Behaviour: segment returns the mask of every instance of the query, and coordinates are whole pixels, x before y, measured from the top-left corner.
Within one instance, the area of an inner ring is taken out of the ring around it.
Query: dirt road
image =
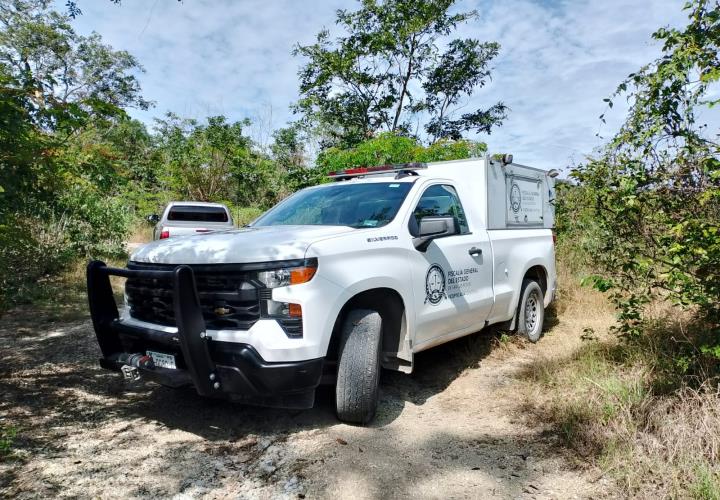
[[[564,327],[562,317],[539,344],[525,348],[497,346],[497,337],[482,333],[418,355],[413,376],[385,372],[382,382],[379,413],[370,428],[342,425],[334,417],[331,390],[321,391],[313,411],[286,411],[249,407],[201,398],[190,390],[178,391],[156,386],[129,387],[115,374],[100,369],[96,363],[99,353],[89,320],[45,323],[42,317],[26,309],[7,313],[0,325],[0,423],[18,426],[15,459],[0,464],[0,495],[14,498],[65,497],[282,498],[578,498],[611,496],[609,483],[595,471],[576,466],[543,423],[525,416],[517,389],[523,382],[517,375],[539,356],[552,356],[561,347],[566,350],[569,336],[580,337],[576,328]]]

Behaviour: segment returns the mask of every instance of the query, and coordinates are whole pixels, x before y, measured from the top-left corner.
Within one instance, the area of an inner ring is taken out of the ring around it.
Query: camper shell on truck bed
[[[322,382],[336,383],[336,411],[341,420],[366,424],[375,413],[380,368],[411,372],[415,353],[494,324],[514,330],[534,342],[541,338],[544,310],[554,297],[556,282],[552,228],[554,221],[554,173],[512,163],[507,157],[350,169],[330,175],[337,182],[311,187],[294,194],[242,229],[157,241],[135,250],[126,269],[115,269],[95,260],[88,267],[88,292],[93,323],[103,355],[101,366],[123,372],[127,378],[152,380],[172,387],[192,385],[200,394],[271,406],[306,408],[313,405],[316,387]],[[111,275],[126,277],[125,304],[118,310],[108,280]]]
[[[554,202],[555,198],[555,180],[544,170],[515,163],[505,163],[500,159],[481,158],[483,159],[459,160],[429,163],[426,169],[417,170],[419,177],[443,177],[456,180],[462,179],[457,188],[462,199],[473,200],[472,209],[477,211],[481,222],[488,230],[538,228],[553,229],[555,220]]]

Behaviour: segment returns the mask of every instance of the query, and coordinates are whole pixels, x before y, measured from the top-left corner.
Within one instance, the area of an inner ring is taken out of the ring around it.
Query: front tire
[[[382,319],[378,312],[365,309],[357,309],[349,312],[343,324],[339,349],[336,391],[336,410],[339,420],[350,423],[367,424],[374,416],[377,408],[379,379],[382,330]]]
[[[526,337],[529,341],[535,343],[541,338],[544,319],[544,298],[542,290],[539,284],[535,281],[527,279],[523,281],[520,301],[517,314],[517,331]]]

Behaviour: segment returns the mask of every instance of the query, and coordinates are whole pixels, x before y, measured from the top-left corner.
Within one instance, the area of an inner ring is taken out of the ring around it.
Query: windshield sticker
[[[377,242],[393,240],[398,240],[398,236],[378,236],[380,237],[375,237],[367,238],[367,242]]]
[[[391,184],[390,183],[389,188],[396,188],[400,186],[400,184]]]
[[[425,287],[426,294],[425,303],[429,303],[436,306],[443,298],[447,297],[445,290],[446,283],[445,274],[441,266],[437,264],[431,265],[426,274]]]
[[[377,220],[363,220],[365,221],[361,224],[364,226],[373,227],[377,225],[379,221]]]

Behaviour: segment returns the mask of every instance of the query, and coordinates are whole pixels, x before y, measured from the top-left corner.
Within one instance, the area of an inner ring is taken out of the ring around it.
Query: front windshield
[[[366,227],[379,227],[388,224],[395,216],[413,183],[404,182],[372,183],[358,183],[344,182],[336,184],[307,189],[296,193],[285,200],[255,221],[251,226],[296,225],[339,225],[357,228]]]

